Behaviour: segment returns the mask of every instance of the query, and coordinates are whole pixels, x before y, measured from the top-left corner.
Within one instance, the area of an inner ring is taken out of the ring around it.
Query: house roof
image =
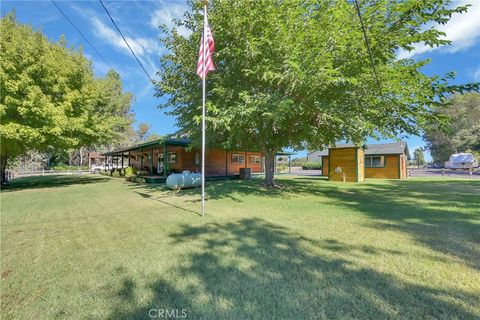
[[[131,151],[135,151],[153,147],[166,145],[170,145],[186,147],[191,143],[190,139],[186,138],[173,138],[163,137],[163,138],[156,140],[148,142],[130,146],[129,147],[121,148],[100,154],[103,156],[107,156],[123,154],[123,153]],[[276,155],[279,156],[294,155],[297,153],[286,151],[279,151]]]
[[[405,153],[410,160],[410,156],[407,143],[403,141],[400,142],[389,143],[377,144],[369,144],[365,146],[364,151],[365,155],[388,155],[401,154]],[[355,147],[355,144],[347,143],[349,144],[337,144],[334,148],[348,148]],[[328,156],[328,148],[320,151],[315,151],[318,156]],[[314,152],[308,153],[310,154]]]
[[[121,154],[126,152],[140,150],[146,148],[165,145],[163,144],[169,145],[182,146],[186,147],[190,144],[190,140],[185,138],[165,138],[160,139],[131,146],[110,151],[102,154],[103,156],[107,156]]]

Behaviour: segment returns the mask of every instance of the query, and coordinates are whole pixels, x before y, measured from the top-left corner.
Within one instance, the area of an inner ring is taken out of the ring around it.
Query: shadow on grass
[[[90,184],[109,181],[109,178],[103,176],[85,175],[49,175],[47,176],[38,176],[17,178],[10,182],[6,185],[2,187],[1,191],[4,192],[16,191],[26,189],[37,189],[50,188],[63,187],[73,185]]]
[[[183,226],[181,231],[170,235],[173,241],[180,246],[188,244],[191,250],[182,254],[180,261],[184,261],[167,275],[150,275],[151,282],[141,285],[142,296],[136,297],[130,288],[139,286],[127,275],[120,279],[119,288],[113,297],[111,319],[147,319],[151,309],[185,310],[189,319],[290,319],[341,318],[387,319],[400,318],[447,318],[472,319],[480,315],[474,314],[465,307],[476,303],[477,297],[469,293],[450,289],[435,288],[410,283],[356,263],[356,257],[367,255],[402,254],[396,251],[385,251],[373,247],[350,245],[334,240],[316,241],[295,234],[284,228],[261,219],[243,219],[238,222],[221,224],[215,223],[199,226]]]
[[[261,180],[241,181],[237,180],[208,183],[207,196],[209,200],[229,199],[240,204],[245,201],[259,201],[263,197],[295,200],[295,198],[306,196],[318,196],[321,202],[317,204],[320,209],[323,204],[339,206],[354,210],[370,217],[368,226],[380,229],[389,229],[407,233],[419,243],[427,246],[439,252],[459,259],[470,267],[480,270],[480,235],[478,222],[480,218],[480,181],[471,180],[397,180],[369,181],[363,184],[331,182],[321,178],[303,177],[278,180],[285,187],[276,189],[266,189],[260,186]],[[180,207],[182,201],[199,201],[199,189],[190,189],[175,193],[174,198]],[[155,192],[156,189],[146,189],[146,192]]]

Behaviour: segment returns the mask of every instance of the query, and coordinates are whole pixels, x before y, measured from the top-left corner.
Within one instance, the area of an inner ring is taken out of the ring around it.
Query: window
[[[177,156],[176,152],[169,152],[168,155],[168,163],[176,163],[177,157]]]
[[[200,154],[201,153],[197,152],[195,154],[195,165],[200,165]]]
[[[245,162],[245,155],[241,154],[232,154],[232,163],[239,164],[244,164]]]
[[[168,152],[167,157],[168,163],[176,163],[177,157],[177,156],[176,152]],[[163,162],[164,160],[164,154],[162,153],[163,154],[159,154],[159,162]]]
[[[383,167],[385,166],[385,160],[384,156],[365,156],[365,167],[370,167],[374,168]]]
[[[261,162],[261,157],[258,155],[250,155],[250,163],[253,164],[260,164]]]

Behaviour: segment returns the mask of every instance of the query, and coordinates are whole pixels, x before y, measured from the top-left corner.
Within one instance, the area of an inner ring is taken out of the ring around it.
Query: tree
[[[150,134],[151,125],[147,123],[141,122],[141,124],[140,122],[136,131],[138,137],[138,141],[146,141],[146,140]]]
[[[447,120],[447,122],[441,123],[434,121],[429,122],[425,128],[423,138],[426,142],[435,163],[442,163],[448,160],[451,154],[459,152],[471,152],[480,157],[480,93],[468,93],[464,95],[456,95],[451,98],[448,104],[436,106],[435,111]]]
[[[421,148],[416,148],[414,152],[414,161],[418,169],[421,166],[425,165],[425,159],[423,151]]]
[[[13,14],[9,14],[0,21],[1,46],[0,61],[1,90],[0,103],[1,172],[2,184],[5,180],[5,170],[9,161],[31,149],[42,152],[53,149],[68,149],[107,143],[117,138],[119,133],[130,125],[132,118],[130,107],[132,95],[123,91],[119,75],[113,71],[109,71],[105,78],[99,79],[94,78],[91,62],[84,57],[82,51],[68,47],[63,37],[56,43],[50,42],[44,35],[28,26],[19,24]]]
[[[347,140],[362,146],[367,137],[396,137],[399,133],[418,134],[422,124],[435,117],[430,106],[444,103],[447,96],[453,92],[478,89],[478,83],[450,87],[448,80],[454,78],[452,73],[442,78],[426,76],[421,70],[428,62],[397,58],[398,49],[413,50],[413,44],[421,42],[434,46],[450,43],[434,26],[425,28],[434,23],[446,23],[453,12],[465,12],[466,7],[449,8],[449,2],[444,0],[404,1],[379,0],[372,3],[363,1],[360,8],[365,22],[375,66],[373,71],[354,4],[347,1],[263,1],[217,0],[209,4],[209,22],[215,39],[216,51],[214,58],[216,71],[208,75],[207,118],[207,142],[209,147],[219,147],[229,150],[260,150],[265,156],[265,186],[274,186],[274,155],[283,148],[302,149],[321,149],[340,140]],[[180,35],[175,27],[170,31],[163,25],[163,42],[168,51],[161,59],[156,95],[165,101],[159,108],[172,108],[170,114],[176,116],[180,133],[191,137],[195,146],[199,146],[201,106],[201,83],[195,71],[202,26],[201,1],[190,2],[192,11],[185,13],[184,20],[177,22],[177,26],[184,26],[193,32],[187,37]]]

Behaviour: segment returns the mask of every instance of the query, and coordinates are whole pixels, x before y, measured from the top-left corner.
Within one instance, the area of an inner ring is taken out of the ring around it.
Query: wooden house
[[[171,173],[180,173],[185,170],[193,172],[200,172],[201,166],[201,150],[189,149],[190,140],[185,138],[175,139],[171,139],[165,138],[103,153],[106,163],[110,157],[112,163],[118,163],[118,167],[129,166],[145,172],[152,176],[165,176]],[[230,177],[238,175],[241,168],[250,168],[252,173],[259,173],[264,172],[264,158],[262,152],[254,151],[227,151],[216,149],[209,149],[206,153],[205,173],[207,177]],[[276,156],[287,156],[289,159],[293,153],[287,152],[279,152]]]
[[[341,144],[336,147],[309,153],[307,157],[308,161],[322,162],[322,174],[329,177],[330,180],[339,181],[351,181],[360,182],[367,178],[403,179],[407,177],[407,161],[410,157],[408,147],[406,142],[395,142],[397,143],[375,144],[366,145],[365,148],[357,147],[352,144]]]

